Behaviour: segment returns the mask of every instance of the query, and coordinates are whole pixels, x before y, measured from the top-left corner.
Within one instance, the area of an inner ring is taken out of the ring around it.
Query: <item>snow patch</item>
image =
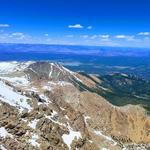
[[[128,77],[128,75],[123,73],[121,73],[122,76],[127,77]]]
[[[51,102],[48,97],[43,94],[40,94],[39,97],[45,101],[47,102],[43,102],[45,103],[44,104],[48,105],[50,102],[51,104]],[[38,101],[38,105],[43,104],[43,103],[39,102]]]
[[[56,116],[57,115],[59,114],[55,111],[53,111],[51,115],[52,118]]]
[[[14,61],[15,62],[1,62],[0,65],[0,73],[3,73],[10,72],[14,71],[18,64],[18,63]]]
[[[16,71],[18,71],[22,70],[26,68],[31,64],[34,63],[32,61],[24,62],[20,63],[15,61],[10,61],[12,62],[0,62],[0,74],[4,74]]]
[[[47,85],[46,84],[43,88],[43,89],[51,91],[52,89],[53,88]]]
[[[63,134],[63,136],[62,137],[64,142],[69,148],[71,150],[71,145],[73,140],[75,139],[79,140],[77,139],[82,138],[81,133],[77,131],[73,131],[73,129],[69,126],[68,125],[69,133],[70,134]]]
[[[49,77],[51,77],[53,70],[53,65],[55,64],[51,63],[51,69],[49,70],[51,70],[49,74]]]
[[[0,145],[0,149],[3,150],[8,150],[2,145]]]
[[[103,132],[94,130],[94,133],[99,136],[101,136],[105,139],[109,141],[113,142],[114,145],[117,145],[117,142],[116,142],[110,137],[103,134],[101,133]]]
[[[24,76],[18,77],[2,77],[4,76],[0,77],[0,78],[8,81],[14,84],[15,84],[19,85],[17,84],[22,85],[24,86],[29,84],[29,83],[28,79]]]
[[[27,122],[27,119],[22,119],[22,121]]]
[[[22,110],[26,109],[31,110],[31,106],[27,103],[27,100],[28,98],[14,91],[13,90],[11,87],[7,86],[4,82],[0,81],[0,96],[1,100],[9,104],[18,108],[19,108],[19,109],[22,113]]]
[[[1,127],[0,130],[0,137],[4,138],[9,137],[13,138],[13,135],[9,134],[5,128],[3,127]]]
[[[64,111],[65,109],[62,107],[59,108]]]
[[[31,139],[28,140],[29,143],[35,147],[39,147],[41,145],[36,141],[40,138],[39,137],[37,134],[33,134],[31,138]]]
[[[91,143],[93,143],[93,141],[91,140],[87,140]]]
[[[71,83],[64,81],[57,81],[55,82],[49,81],[48,84],[51,88],[54,86],[60,85],[60,86],[73,85]]]
[[[109,150],[106,148],[102,148],[99,150]]]
[[[45,114],[45,118],[46,118],[57,124],[59,124],[61,126],[67,127],[66,124],[62,123],[58,121],[54,118],[57,114],[58,115],[59,114],[55,111],[53,111],[53,112],[50,116],[46,115]]]
[[[28,126],[34,129],[36,129],[36,125],[39,120],[35,119],[33,121],[29,122]]]
[[[86,124],[87,125],[88,125],[87,120],[91,119],[92,118],[88,116],[84,116],[84,120]]]
[[[60,81],[56,83],[61,86],[72,85],[71,83],[63,81]]]
[[[66,114],[65,117],[68,121],[69,119],[69,118]]]
[[[71,73],[69,74],[73,74],[75,73],[66,68],[62,66],[62,67],[65,71]]]
[[[105,91],[109,91],[110,90],[101,86],[97,86],[100,88]]]

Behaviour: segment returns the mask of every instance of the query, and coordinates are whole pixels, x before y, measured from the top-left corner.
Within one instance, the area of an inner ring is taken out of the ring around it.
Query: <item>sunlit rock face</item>
[[[91,79],[69,70],[57,63],[41,62],[6,62],[4,63],[0,63],[0,138],[0,149],[15,150],[28,150],[32,149],[39,150],[52,150],[50,149],[59,150],[109,150],[136,149],[134,150],[143,149],[148,149],[150,142],[150,121],[149,117],[145,116],[145,112],[142,107],[129,105],[122,107],[114,106],[101,96],[89,90],[87,90],[96,86],[95,80],[98,82],[102,82],[93,76]]]

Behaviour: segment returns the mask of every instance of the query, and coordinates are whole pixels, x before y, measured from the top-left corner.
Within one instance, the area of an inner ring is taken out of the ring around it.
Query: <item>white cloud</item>
[[[25,34],[21,32],[15,32],[13,33],[1,33],[0,36],[0,42],[5,43],[5,42],[8,43],[31,43],[33,39],[33,37],[27,34]]]
[[[101,41],[110,41],[110,39],[108,38],[102,38]]]
[[[73,36],[75,35],[66,35],[66,37],[71,38],[75,37]]]
[[[0,33],[3,33],[4,31],[5,30],[0,30]]]
[[[97,34],[89,35],[85,33],[86,34],[77,35],[71,34],[65,35],[62,37],[57,38],[55,37],[49,38],[48,34],[46,32],[42,34],[44,35],[42,36],[38,36],[30,35],[26,33],[18,32],[5,32],[5,29],[1,28],[3,29],[0,29],[0,43],[29,43],[48,44],[57,44],[84,45],[92,45],[111,46],[137,46],[142,47],[140,46],[146,47],[150,47],[150,36],[138,36],[137,33],[134,35],[126,35],[122,34],[118,35],[104,34]],[[86,27],[85,29],[87,29]]]
[[[48,41],[48,43],[52,41],[52,39],[51,38],[47,38],[46,41],[47,43]]]
[[[107,34],[105,35],[98,35],[102,38],[109,38],[111,36]]]
[[[2,39],[3,40],[4,40],[8,38],[8,34],[6,33],[2,33],[4,34],[0,34],[0,43]]]
[[[76,28],[80,29],[85,28],[83,26],[79,24],[74,24],[76,25],[69,25],[68,28]]]
[[[50,35],[46,33],[46,34],[43,35],[47,37]]]
[[[92,38],[90,39],[95,39],[99,36],[96,35],[94,35],[90,37]]]
[[[16,32],[11,34],[10,33],[9,37],[21,40],[25,38],[27,36],[23,35],[25,34],[20,32]]]
[[[87,29],[89,29],[89,30],[93,28],[92,26],[88,26]]]
[[[135,36],[127,36],[126,40],[127,39],[129,41],[138,41],[138,39],[135,39]]]
[[[89,37],[88,35],[82,35],[79,37],[84,38],[85,38],[85,39]]]
[[[6,27],[10,27],[10,25],[8,24],[0,24],[0,27],[5,28]]]
[[[150,35],[150,32],[141,32],[139,33],[137,34],[139,35]]]
[[[134,37],[136,36],[132,35],[117,35],[113,37],[116,37],[114,38],[121,39],[125,39],[129,41],[134,41],[135,40]]]
[[[94,40],[94,39],[99,38],[101,38],[101,40],[108,41],[110,36],[111,35],[105,34],[98,35],[94,34],[96,35],[92,35],[90,38]]]
[[[109,40],[111,41],[105,41],[101,40],[99,43],[100,46],[120,46],[120,44],[114,41]]]
[[[122,39],[126,38],[126,35],[116,35],[115,38]]]

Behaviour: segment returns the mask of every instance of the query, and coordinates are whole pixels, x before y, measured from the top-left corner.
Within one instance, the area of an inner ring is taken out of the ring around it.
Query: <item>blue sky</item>
[[[33,43],[60,44],[83,45],[121,46],[144,47],[150,47],[150,0],[0,0],[0,43]]]

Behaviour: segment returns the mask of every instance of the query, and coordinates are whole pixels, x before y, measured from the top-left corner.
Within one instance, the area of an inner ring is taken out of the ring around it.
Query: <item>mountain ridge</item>
[[[0,117],[0,145],[8,149],[39,149],[43,150],[54,149],[75,149],[88,150],[108,149],[112,150],[131,149],[148,149],[150,142],[149,128],[150,124],[150,120],[148,116],[146,116],[143,107],[130,105],[121,107],[115,106],[110,103],[103,97],[86,89],[80,91],[80,83],[91,88],[96,86],[95,79],[99,84],[101,80],[94,76],[91,76],[91,79],[84,76],[78,73],[71,71],[56,63],[42,62],[23,62],[25,63],[14,62],[14,66],[10,61],[3,65],[9,66],[7,70],[1,69],[0,72],[0,110],[1,108]],[[4,93],[4,88],[6,89]]]

